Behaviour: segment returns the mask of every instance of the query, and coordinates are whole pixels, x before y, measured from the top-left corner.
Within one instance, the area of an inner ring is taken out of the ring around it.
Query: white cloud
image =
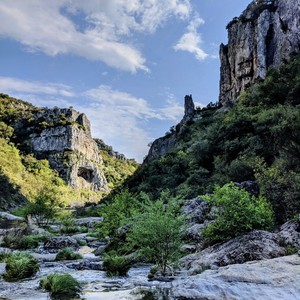
[[[126,92],[115,90],[110,86],[104,85],[82,92],[75,92],[74,88],[60,83],[48,83],[27,81],[9,77],[0,77],[0,90],[14,97],[28,101],[37,106],[47,107],[67,107],[72,106],[77,110],[85,113],[91,122],[93,136],[103,139],[107,143],[112,145],[116,150],[136,159],[141,162],[148,149],[147,144],[155,139],[150,132],[149,128],[150,120],[154,120],[178,122],[183,115],[183,108],[173,94],[168,94],[165,102],[162,107],[156,108],[152,107],[146,99],[136,97]]]
[[[77,0],[53,0],[49,1],[31,0],[0,0],[0,16],[1,22],[0,35],[14,39],[27,46],[29,51],[41,51],[49,55],[67,54],[71,53],[92,60],[101,61],[111,67],[132,72],[140,70],[148,71],[146,60],[137,48],[129,42],[129,38],[136,32],[153,33],[171,18],[185,19],[189,16],[191,9],[190,0],[100,0],[91,0],[87,1]]]
[[[208,54],[202,49],[201,48],[202,40],[200,35],[197,30],[200,25],[204,24],[204,20],[198,17],[195,17],[189,24],[187,28],[187,32],[181,37],[177,43],[173,48],[177,51],[186,51],[191,53],[194,54],[197,60],[203,60],[208,57]]]
[[[14,92],[12,93],[18,92],[36,94],[43,94],[60,96],[67,97],[73,97],[74,95],[72,88],[68,86],[63,84],[49,83],[44,83],[33,81],[27,81],[15,78],[9,77],[0,77],[0,90],[7,93]]]

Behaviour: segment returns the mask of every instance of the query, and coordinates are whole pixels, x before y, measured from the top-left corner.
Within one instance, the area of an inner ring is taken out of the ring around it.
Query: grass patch
[[[105,254],[103,265],[106,271],[107,275],[111,277],[114,276],[126,276],[129,269],[132,267],[133,263],[132,259],[129,258],[125,256],[120,256],[115,253]]]
[[[57,261],[68,260],[73,260],[82,259],[82,256],[78,253],[74,252],[71,248],[67,247],[62,249],[57,253],[55,260]]]
[[[69,274],[51,274],[46,277],[43,277],[40,282],[40,287],[44,289],[49,292],[50,292],[52,300],[53,299],[76,298],[78,298],[82,288],[79,282],[75,279]]]
[[[18,252],[19,253],[14,253],[10,255],[9,256],[6,260],[6,272],[3,276],[6,281],[18,281],[18,280],[31,277],[36,274],[39,269],[39,264],[37,260],[31,255],[26,253]]]

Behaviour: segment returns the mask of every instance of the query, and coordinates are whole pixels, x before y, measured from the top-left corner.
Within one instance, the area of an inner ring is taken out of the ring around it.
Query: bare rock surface
[[[229,300],[267,300],[298,300],[300,293],[300,259],[298,255],[293,255],[272,259],[250,262],[243,264],[238,264],[222,267],[216,270],[207,270],[201,274],[174,281],[172,289],[175,299],[204,299],[215,300],[220,299]]]
[[[221,63],[220,74],[220,95],[219,100],[223,105],[235,101],[241,92],[254,83],[257,78],[265,78],[267,71],[280,65],[284,59],[288,59],[291,53],[299,51],[300,39],[299,28],[300,30],[300,4],[299,0],[256,0],[251,2],[247,8],[240,16],[235,18],[227,25],[228,33],[228,45],[220,45],[220,59]]]

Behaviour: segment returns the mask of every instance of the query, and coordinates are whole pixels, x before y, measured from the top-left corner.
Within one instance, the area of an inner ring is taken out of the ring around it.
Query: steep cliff
[[[23,101],[10,98],[6,95],[2,95],[0,99],[1,103],[1,121],[14,128],[14,135],[11,140],[25,153],[33,153],[38,159],[47,159],[51,167],[58,171],[61,177],[70,185],[75,188],[82,188],[94,191],[107,191],[107,182],[103,172],[103,163],[96,142],[92,139],[90,129],[90,123],[86,116],[71,108],[67,108],[61,109],[56,107],[52,109],[44,108],[37,108]]]
[[[163,137],[156,139],[151,145],[148,154],[143,162],[148,162],[154,159],[164,155],[173,147],[176,145],[177,140],[177,136],[181,133],[184,126],[186,124],[193,119],[196,113],[195,106],[191,95],[186,95],[184,101],[184,115],[182,120],[169,132]]]
[[[235,101],[241,92],[251,85],[259,78],[264,79],[268,70],[273,67],[279,66],[293,52],[298,52],[300,47],[300,0],[254,0],[247,8],[239,18],[235,18],[227,25],[228,33],[228,45],[220,45],[220,59],[221,63],[220,74],[220,93],[219,100],[224,105]]]

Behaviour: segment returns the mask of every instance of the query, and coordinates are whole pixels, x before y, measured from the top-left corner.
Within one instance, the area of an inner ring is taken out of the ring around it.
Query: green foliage
[[[52,300],[53,299],[60,299],[60,300],[64,299],[79,298],[79,295],[82,289],[81,284],[69,274],[51,274],[46,277],[43,277],[40,281],[40,287],[44,289],[49,292],[50,292]]]
[[[176,199],[171,199],[168,193],[162,193],[161,197],[157,201],[144,204],[142,212],[134,217],[131,226],[132,226],[127,238],[130,243],[139,250],[144,257],[153,262],[159,267],[163,275],[167,275],[167,270],[172,263],[176,262],[180,255],[180,248],[183,242],[184,222],[182,215],[180,213],[180,208]]]
[[[33,249],[38,247],[41,242],[44,242],[50,237],[46,235],[25,235],[27,236],[23,236],[19,241],[18,245],[18,249]]]
[[[75,224],[75,220],[72,216],[68,215],[67,216],[63,216],[60,220],[62,225],[61,230],[60,228],[61,233],[68,234],[77,233],[81,233],[88,232],[88,228],[85,226],[76,226]]]
[[[255,180],[259,182],[262,195],[272,202],[277,222],[281,223],[293,217],[296,213],[300,213],[299,194],[300,159],[300,55],[298,54],[285,63],[279,69],[272,69],[264,81],[260,81],[241,94],[232,108],[222,112],[218,111],[218,107],[210,107],[196,111],[196,118],[171,134],[172,140],[176,140],[175,145],[163,156],[143,164],[131,178],[126,181],[130,191],[135,192],[144,191],[156,199],[162,190],[168,188],[172,194],[190,198],[200,194],[211,193],[215,184],[222,185],[231,181],[241,182],[247,180]],[[257,160],[261,166],[258,171]]]
[[[124,256],[117,255],[114,251],[111,252],[106,254],[103,258],[103,266],[105,269],[108,276],[126,276],[128,271],[132,266],[133,265],[133,261],[131,258]]]
[[[82,257],[79,253],[75,253],[71,248],[67,247],[60,250],[59,251],[56,256],[55,260],[57,261],[66,260],[73,260],[82,259]]]
[[[237,187],[232,183],[224,185],[223,187],[217,186],[212,196],[204,196],[205,199],[209,201],[211,205],[217,207],[217,217],[215,221],[207,226],[203,231],[203,238],[210,243],[222,242],[251,231],[261,229],[270,229],[274,226],[273,219],[273,212],[270,204],[262,197],[256,198],[252,196],[246,191]]]
[[[50,220],[51,220],[57,215],[58,209],[58,202],[56,192],[54,189],[48,188],[50,189],[45,189],[35,196],[33,202],[28,203],[26,209],[26,214],[31,216],[37,223],[40,226],[47,226]]]
[[[10,281],[18,281],[18,280],[31,277],[36,274],[39,269],[39,265],[36,259],[32,256],[30,254],[24,253],[18,252],[20,253],[14,253],[10,255],[6,261],[6,272],[3,276],[5,280]]]
[[[120,227],[126,224],[131,217],[136,213],[138,207],[138,203],[137,198],[132,195],[127,189],[114,196],[112,203],[107,203],[99,209],[98,214],[104,218],[103,222],[98,225],[99,238],[104,238],[108,236],[113,236],[116,234],[116,230]]]

